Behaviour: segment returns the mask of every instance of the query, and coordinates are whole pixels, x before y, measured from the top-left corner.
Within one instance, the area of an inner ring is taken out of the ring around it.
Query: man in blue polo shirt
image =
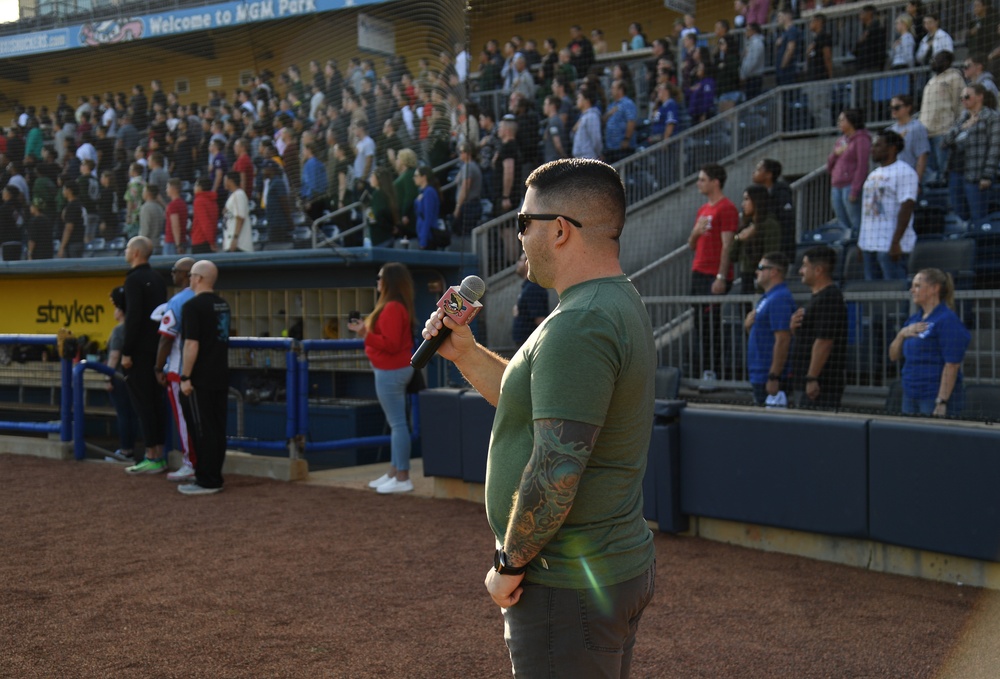
[[[785,276],[788,266],[788,259],[780,252],[772,252],[764,255],[757,267],[756,276],[757,285],[764,291],[764,295],[745,318],[745,329],[749,332],[748,349],[748,370],[755,405],[763,406],[768,396],[776,396],[782,389],[781,381],[785,373],[791,340],[790,321],[796,307],[792,295],[785,283]]]
[[[613,100],[604,116],[605,126],[605,145],[604,158],[607,163],[614,163],[629,155],[634,151],[635,135],[635,129],[638,116],[636,105],[626,94],[626,84],[620,80],[615,80],[612,85],[611,92]]]

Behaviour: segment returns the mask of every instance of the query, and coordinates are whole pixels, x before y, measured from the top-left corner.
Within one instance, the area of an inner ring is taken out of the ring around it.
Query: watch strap
[[[494,568],[497,573],[504,575],[522,575],[527,569],[527,565],[519,567],[514,567],[507,564],[507,555],[501,547],[495,550],[494,561]]]

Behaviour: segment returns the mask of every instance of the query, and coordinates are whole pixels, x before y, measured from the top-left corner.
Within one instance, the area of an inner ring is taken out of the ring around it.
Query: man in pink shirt
[[[757,23],[763,26],[769,23],[770,7],[770,0],[750,0],[746,14],[746,24]]]

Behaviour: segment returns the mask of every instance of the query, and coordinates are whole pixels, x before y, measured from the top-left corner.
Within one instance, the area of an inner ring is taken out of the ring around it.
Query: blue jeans
[[[943,148],[941,144],[942,136],[929,137],[930,151],[928,155],[928,168],[933,171],[938,181],[943,182],[947,181],[947,166],[950,153],[948,149]]]
[[[163,243],[162,255],[172,256],[177,255],[177,247],[175,243]]]
[[[375,379],[376,394],[391,429],[391,461],[394,468],[401,471],[408,471],[410,467],[411,437],[406,414],[406,388],[413,374],[413,366],[408,366],[395,370],[381,370],[373,367]]]
[[[914,398],[906,395],[904,391],[901,410],[903,414],[912,415],[923,415],[928,416],[932,415],[936,405],[936,397],[922,398]],[[949,399],[946,410],[947,417],[955,417],[959,415],[963,409],[965,396],[964,389],[961,385],[956,385]]]
[[[965,181],[961,173],[953,171],[949,173],[948,182],[952,209],[964,220],[978,221],[986,216],[988,207],[988,193],[980,189],[978,182],[972,183]]]
[[[859,232],[861,223],[862,203],[860,197],[856,202],[851,202],[849,198],[851,190],[850,186],[840,188],[836,187],[831,187],[831,203],[838,221],[845,226],[850,227],[852,236],[856,238]]]
[[[506,642],[509,649],[515,676],[521,679],[568,677],[629,677],[633,651],[638,625],[644,610],[655,593],[655,561],[642,575],[624,582],[597,590],[581,590],[557,588],[523,582],[524,591],[517,604],[502,610]]]
[[[888,252],[862,251],[863,255],[864,273],[865,280],[907,280],[907,255],[902,255],[898,261],[893,261]]]

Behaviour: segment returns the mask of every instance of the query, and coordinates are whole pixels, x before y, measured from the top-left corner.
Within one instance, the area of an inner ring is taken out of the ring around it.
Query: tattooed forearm
[[[504,542],[504,548],[513,565],[522,565],[532,560],[563,524],[571,508],[578,488],[579,480],[594,446],[600,427],[579,422],[554,419],[534,421],[534,447],[516,495]]]

